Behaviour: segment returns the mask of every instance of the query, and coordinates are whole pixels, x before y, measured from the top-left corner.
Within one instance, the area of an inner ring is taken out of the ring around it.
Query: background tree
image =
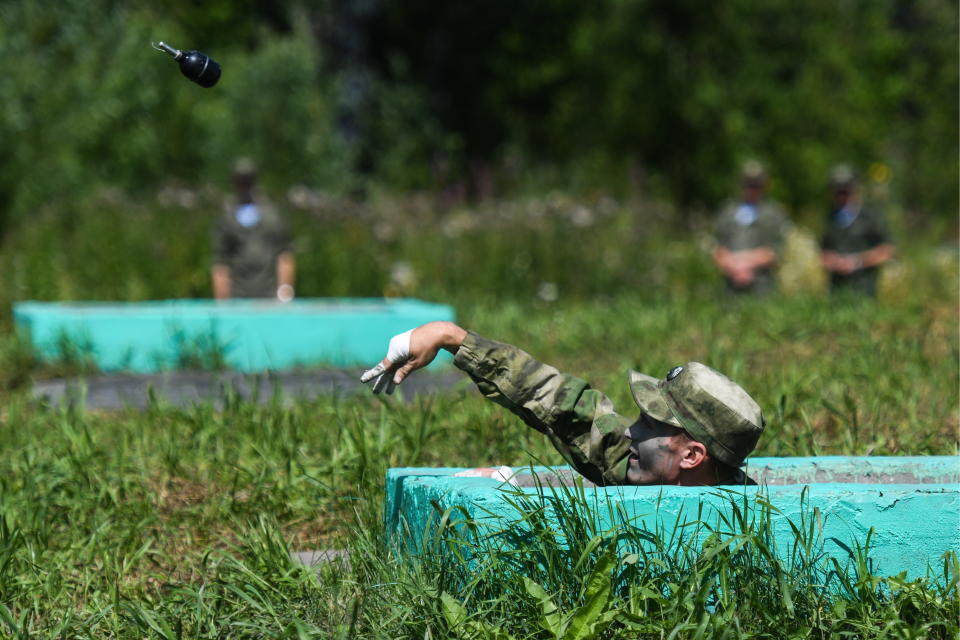
[[[144,2],[11,0],[0,5],[0,51],[6,66],[0,77],[0,132],[7,148],[0,158],[0,212],[13,221],[47,205],[57,210],[108,184],[135,193],[173,180],[192,186],[223,183],[231,157],[244,153],[261,156],[265,183],[281,189],[301,182],[328,191],[352,191],[365,182],[387,190],[429,189],[466,180],[475,196],[554,188],[629,192],[639,186],[688,212],[713,206],[727,194],[734,169],[744,157],[759,157],[770,164],[776,193],[796,208],[822,207],[826,169],[837,161],[893,168],[893,196],[914,213],[951,219],[956,215],[958,162],[957,10],[950,0],[750,1],[705,4],[693,1],[613,0],[590,6],[566,0],[547,3],[485,2],[280,2],[172,1],[159,7]],[[210,92],[185,84],[169,63],[147,45],[158,39],[206,50],[224,64],[223,81]]]

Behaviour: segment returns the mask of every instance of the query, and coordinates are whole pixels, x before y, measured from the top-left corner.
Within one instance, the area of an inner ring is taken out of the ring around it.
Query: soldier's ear
[[[705,463],[708,457],[707,451],[704,444],[694,440],[690,440],[680,447],[679,455],[681,456],[679,465],[681,469],[691,470],[696,468]]]

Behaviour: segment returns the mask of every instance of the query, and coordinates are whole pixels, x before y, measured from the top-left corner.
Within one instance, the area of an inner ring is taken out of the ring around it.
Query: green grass
[[[953,553],[943,559],[942,574],[911,582],[900,576],[888,579],[874,577],[868,569],[869,539],[848,564],[824,560],[814,518],[800,515],[790,541],[776,540],[771,533],[772,506],[761,497],[745,500],[734,493],[723,495],[728,506],[713,519],[702,511],[688,514],[684,529],[648,531],[631,525],[627,515],[615,509],[606,519],[619,523],[608,529],[601,528],[596,505],[582,489],[572,488],[555,495],[517,493],[504,498],[514,511],[479,526],[454,511],[446,512],[421,545],[422,558],[413,570],[422,591],[440,593],[439,613],[433,614],[454,638],[537,638],[736,637],[949,637],[956,629],[957,560]],[[419,619],[406,619],[411,636],[429,636],[433,630]],[[790,554],[778,556],[773,547],[788,541]]]
[[[597,530],[588,505],[572,493],[564,526],[577,533],[575,545],[563,545],[540,528],[512,555],[490,541],[473,539],[463,521],[427,533],[437,546],[417,562],[393,556],[382,542],[383,478],[388,467],[560,463],[547,442],[500,408],[464,389],[407,403],[367,396],[289,403],[278,398],[262,407],[234,398],[220,411],[207,406],[179,409],[156,402],[144,411],[101,412],[47,407],[30,398],[26,387],[32,378],[76,372],[86,366],[74,356],[54,365],[38,363],[22,341],[10,334],[0,340],[0,635],[19,638],[266,637],[399,638],[954,638],[958,632],[957,559],[947,557],[923,580],[871,576],[863,562],[846,567],[827,566],[806,550],[792,566],[773,561],[761,504],[729,522],[704,522],[718,533],[699,546],[663,536],[651,557],[612,543],[638,534],[627,527],[615,532]],[[433,232],[427,222],[377,241],[371,229],[402,216],[386,208],[361,222],[332,219],[326,230],[305,233],[300,289],[312,294],[381,294],[388,281],[391,263],[406,258],[419,278],[414,293],[455,304],[463,324],[481,333],[521,345],[542,359],[588,379],[629,413],[628,367],[659,375],[687,360],[702,360],[730,374],[756,396],[769,419],[757,455],[952,455],[957,453],[958,321],[956,251],[928,251],[920,240],[904,245],[903,260],[886,274],[880,301],[826,299],[818,289],[815,270],[789,296],[737,301],[724,297],[701,247],[687,239],[638,234],[630,211],[603,212],[587,238],[564,218],[567,204],[554,202],[530,220],[530,206],[449,215]],[[76,219],[82,229],[58,235],[42,220],[3,245],[0,261],[12,274],[0,293],[5,304],[23,297],[137,299],[204,294],[206,259],[196,235],[206,224],[137,209],[129,214],[154,230]],[[351,567],[327,566],[318,577],[288,559],[289,550],[348,549]],[[105,265],[97,264],[85,239],[94,236],[118,247]],[[367,262],[357,271],[323,278],[324,269],[344,269],[351,247]],[[535,523],[537,506],[516,499],[517,519]],[[797,547],[813,549],[808,527],[798,522]],[[181,246],[175,241],[178,224],[196,232]],[[537,295],[544,281],[556,284],[560,297]],[[493,217],[495,231],[475,230],[482,216]],[[472,545],[472,560],[456,558],[463,545]],[[789,273],[804,272],[798,257]]]
[[[97,412],[45,408],[20,392],[10,395],[0,417],[3,433],[0,467],[0,618],[13,637],[292,637],[300,634],[339,637],[546,637],[542,594],[516,574],[500,584],[490,576],[507,576],[505,556],[490,553],[480,573],[440,552],[421,565],[400,562],[381,547],[383,475],[390,466],[560,462],[543,439],[505,412],[465,390],[405,404],[366,396],[258,406],[237,400],[218,412],[207,406],[182,410],[156,403],[144,412]],[[690,358],[702,359],[730,372],[756,394],[770,418],[758,455],[956,453],[956,321],[950,309],[934,306],[835,305],[817,298],[794,298],[736,303],[684,301],[658,304],[628,296],[540,309],[514,302],[465,310],[467,325],[524,345],[543,359],[584,374],[628,412],[631,405],[623,372],[629,366],[657,373]],[[629,566],[629,588],[611,588],[598,612],[611,611],[604,637],[772,637],[783,628],[800,637],[948,637],[956,631],[956,565],[936,568],[928,583],[884,580],[850,569],[840,596],[825,595],[813,570],[798,573],[764,564],[762,528],[741,529],[743,555],[709,549],[673,549],[665,566],[639,559]],[[527,555],[553,553],[553,572],[528,572],[566,614],[589,601],[591,579],[624,572],[626,558],[613,555],[609,534],[588,530],[589,510],[572,500],[571,520],[596,547],[583,561],[548,538],[536,538]],[[351,571],[325,570],[319,581],[287,560],[288,550],[331,547],[351,550]],[[778,592],[790,588],[794,605],[786,606]],[[749,603],[733,606],[727,594],[735,592]],[[776,576],[774,587],[757,575]]]

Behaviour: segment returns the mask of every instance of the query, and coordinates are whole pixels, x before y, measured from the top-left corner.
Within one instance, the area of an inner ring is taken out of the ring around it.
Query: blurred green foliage
[[[545,306],[558,302],[608,299],[631,292],[650,302],[672,299],[720,300],[725,296],[721,278],[710,258],[713,240],[708,223],[691,223],[681,234],[671,230],[673,209],[635,201],[577,198],[554,192],[539,198],[518,199],[443,210],[429,199],[376,197],[363,204],[305,189],[294,189],[277,199],[292,225],[297,263],[296,291],[299,297],[348,296],[413,296],[469,307],[500,299]],[[211,297],[212,231],[221,207],[219,193],[169,187],[150,197],[135,199],[109,188],[74,202],[69,217],[48,209],[35,212],[29,223],[11,229],[0,247],[0,309],[7,311],[16,300],[134,300]],[[957,300],[957,252],[953,246],[940,244],[945,225],[938,225],[924,233],[897,233],[901,261],[886,266],[881,283],[881,302],[913,305],[925,297],[948,301]],[[801,226],[787,247],[780,274],[786,295],[824,294],[826,285],[813,230]]]
[[[953,454],[957,448],[958,271],[956,247],[932,248],[956,226],[958,158],[957,10],[951,0],[788,0],[548,2],[229,1],[7,0],[0,4],[0,139],[0,310],[21,299],[145,299],[209,296],[210,234],[234,156],[257,157],[266,189],[292,218],[298,259],[299,296],[413,295],[455,303],[465,325],[516,344],[610,392],[618,406],[631,406],[622,371],[632,367],[656,373],[688,359],[708,360],[754,390],[770,419],[760,454]],[[146,412],[109,414],[44,407],[27,396],[32,377],[89,372],[81,350],[64,344],[63,362],[43,370],[22,336],[0,337],[0,427],[5,435],[0,475],[0,627],[7,636],[235,636],[440,637],[446,629],[441,610],[445,572],[414,575],[379,547],[383,472],[390,466],[558,461],[548,442],[490,403],[462,393],[403,404],[367,397],[263,406],[242,402],[180,410],[154,403]],[[709,237],[697,211],[726,197],[738,162],[756,156],[770,164],[774,191],[796,213],[821,208],[827,167],[840,160],[880,168],[869,186],[891,206],[901,259],[885,268],[880,299],[839,304],[824,298],[812,228],[792,239],[781,273],[788,298],[729,300],[709,259]],[[949,566],[941,583],[887,584],[832,603],[810,622],[778,607],[743,633],[858,634],[867,637],[955,636],[957,570]],[[204,50],[224,65],[223,80],[209,91],[190,84],[149,42]],[[288,549],[348,548],[354,569],[315,577],[289,563]],[[648,637],[696,637],[692,622],[729,626],[728,617],[692,617],[666,602]],[[218,368],[217,355],[206,342],[183,342],[183,366]],[[469,610],[485,622],[533,619],[533,603],[517,599],[499,616]],[[492,192],[513,197],[453,208],[462,195]],[[448,191],[446,200],[396,191]],[[923,234],[912,228],[923,219],[935,219]]]
[[[812,235],[801,227],[789,241],[780,273],[783,293],[757,300],[728,297],[710,258],[710,235],[702,227],[680,237],[663,230],[666,214],[658,209],[602,199],[594,202],[559,195],[443,211],[416,200],[382,200],[362,206],[309,193],[293,193],[305,206],[290,209],[298,258],[297,292],[301,296],[413,296],[453,304],[464,326],[524,346],[547,361],[601,383],[600,388],[627,391],[620,378],[625,368],[664,372],[679,361],[704,360],[759,390],[771,379],[790,379],[782,393],[817,408],[823,396],[840,407],[847,391],[860,399],[864,425],[887,421],[926,434],[932,424],[955,424],[959,269],[957,250],[947,245],[931,249],[932,236],[914,234],[900,242],[898,260],[882,269],[878,301],[828,298]],[[17,300],[136,300],[210,297],[210,229],[217,214],[217,203],[187,190],[168,190],[156,201],[133,203],[107,192],[83,205],[98,214],[76,216],[71,227],[59,233],[56,215],[37,215],[32,224],[12,231],[0,254],[0,308],[5,310]],[[62,362],[42,366],[22,341],[0,338],[0,392],[27,386],[32,378],[70,374],[84,368],[82,352],[63,349]],[[212,337],[181,344],[183,367],[221,368]],[[759,396],[764,407],[778,406],[779,394]],[[776,453],[794,452],[793,443]]]
[[[218,11],[234,11],[232,4],[209,4],[211,35],[218,26],[261,35],[254,45],[217,34],[231,45],[222,50],[206,48],[211,39],[194,33],[205,13],[195,8],[186,13],[141,3],[98,2],[4,3],[0,10],[0,53],[7,59],[6,71],[0,79],[0,135],[10,143],[0,162],[0,206],[16,222],[32,218],[45,208],[53,208],[62,219],[75,216],[77,200],[110,185],[139,194],[166,183],[195,185],[226,180],[232,158],[246,153],[262,160],[265,176],[288,184],[313,180],[329,183],[341,182],[342,154],[330,135],[329,102],[319,81],[316,45],[304,28],[285,35],[272,34],[257,19],[220,24],[214,19]],[[215,91],[204,91],[182,78],[174,62],[149,46],[160,39],[183,48],[205,48],[228,69]]]
[[[373,189],[443,188],[481,195],[561,187],[582,192],[646,193],[678,203],[681,214],[715,204],[727,194],[738,162],[755,156],[771,164],[775,192],[795,209],[821,205],[826,169],[837,161],[892,167],[892,195],[908,212],[952,218],[956,214],[958,162],[957,6],[948,0],[788,1],[703,3],[622,0],[600,3],[433,2],[353,3],[340,0],[130,3],[112,0],[8,1],[0,5],[0,132],[6,148],[0,159],[0,217],[19,223],[50,207],[70,218],[75,201],[106,185],[137,193],[169,182],[194,187],[223,183],[232,158],[243,153],[259,158],[266,182],[280,190],[299,183],[337,194]],[[149,42],[163,39],[179,47],[203,49],[224,65],[223,80],[208,91],[186,82],[169,59],[149,48]]]

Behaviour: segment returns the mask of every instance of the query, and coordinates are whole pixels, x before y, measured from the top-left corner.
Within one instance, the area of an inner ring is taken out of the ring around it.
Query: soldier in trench
[[[488,339],[448,322],[432,322],[393,337],[384,360],[363,374],[360,381],[372,384],[374,393],[390,393],[412,372],[431,363],[441,348],[455,354],[454,364],[468,374],[485,397],[515,413],[529,426],[546,435],[556,449],[575,470],[596,485],[724,485],[752,483],[740,468],[756,445],[765,425],[760,406],[738,385],[716,370],[694,361],[671,369],[662,380],[632,371],[628,376],[632,394],[641,414],[635,419],[616,413],[611,400],[582,380],[542,363],[515,346]],[[474,470],[474,475],[502,476],[503,470]]]

